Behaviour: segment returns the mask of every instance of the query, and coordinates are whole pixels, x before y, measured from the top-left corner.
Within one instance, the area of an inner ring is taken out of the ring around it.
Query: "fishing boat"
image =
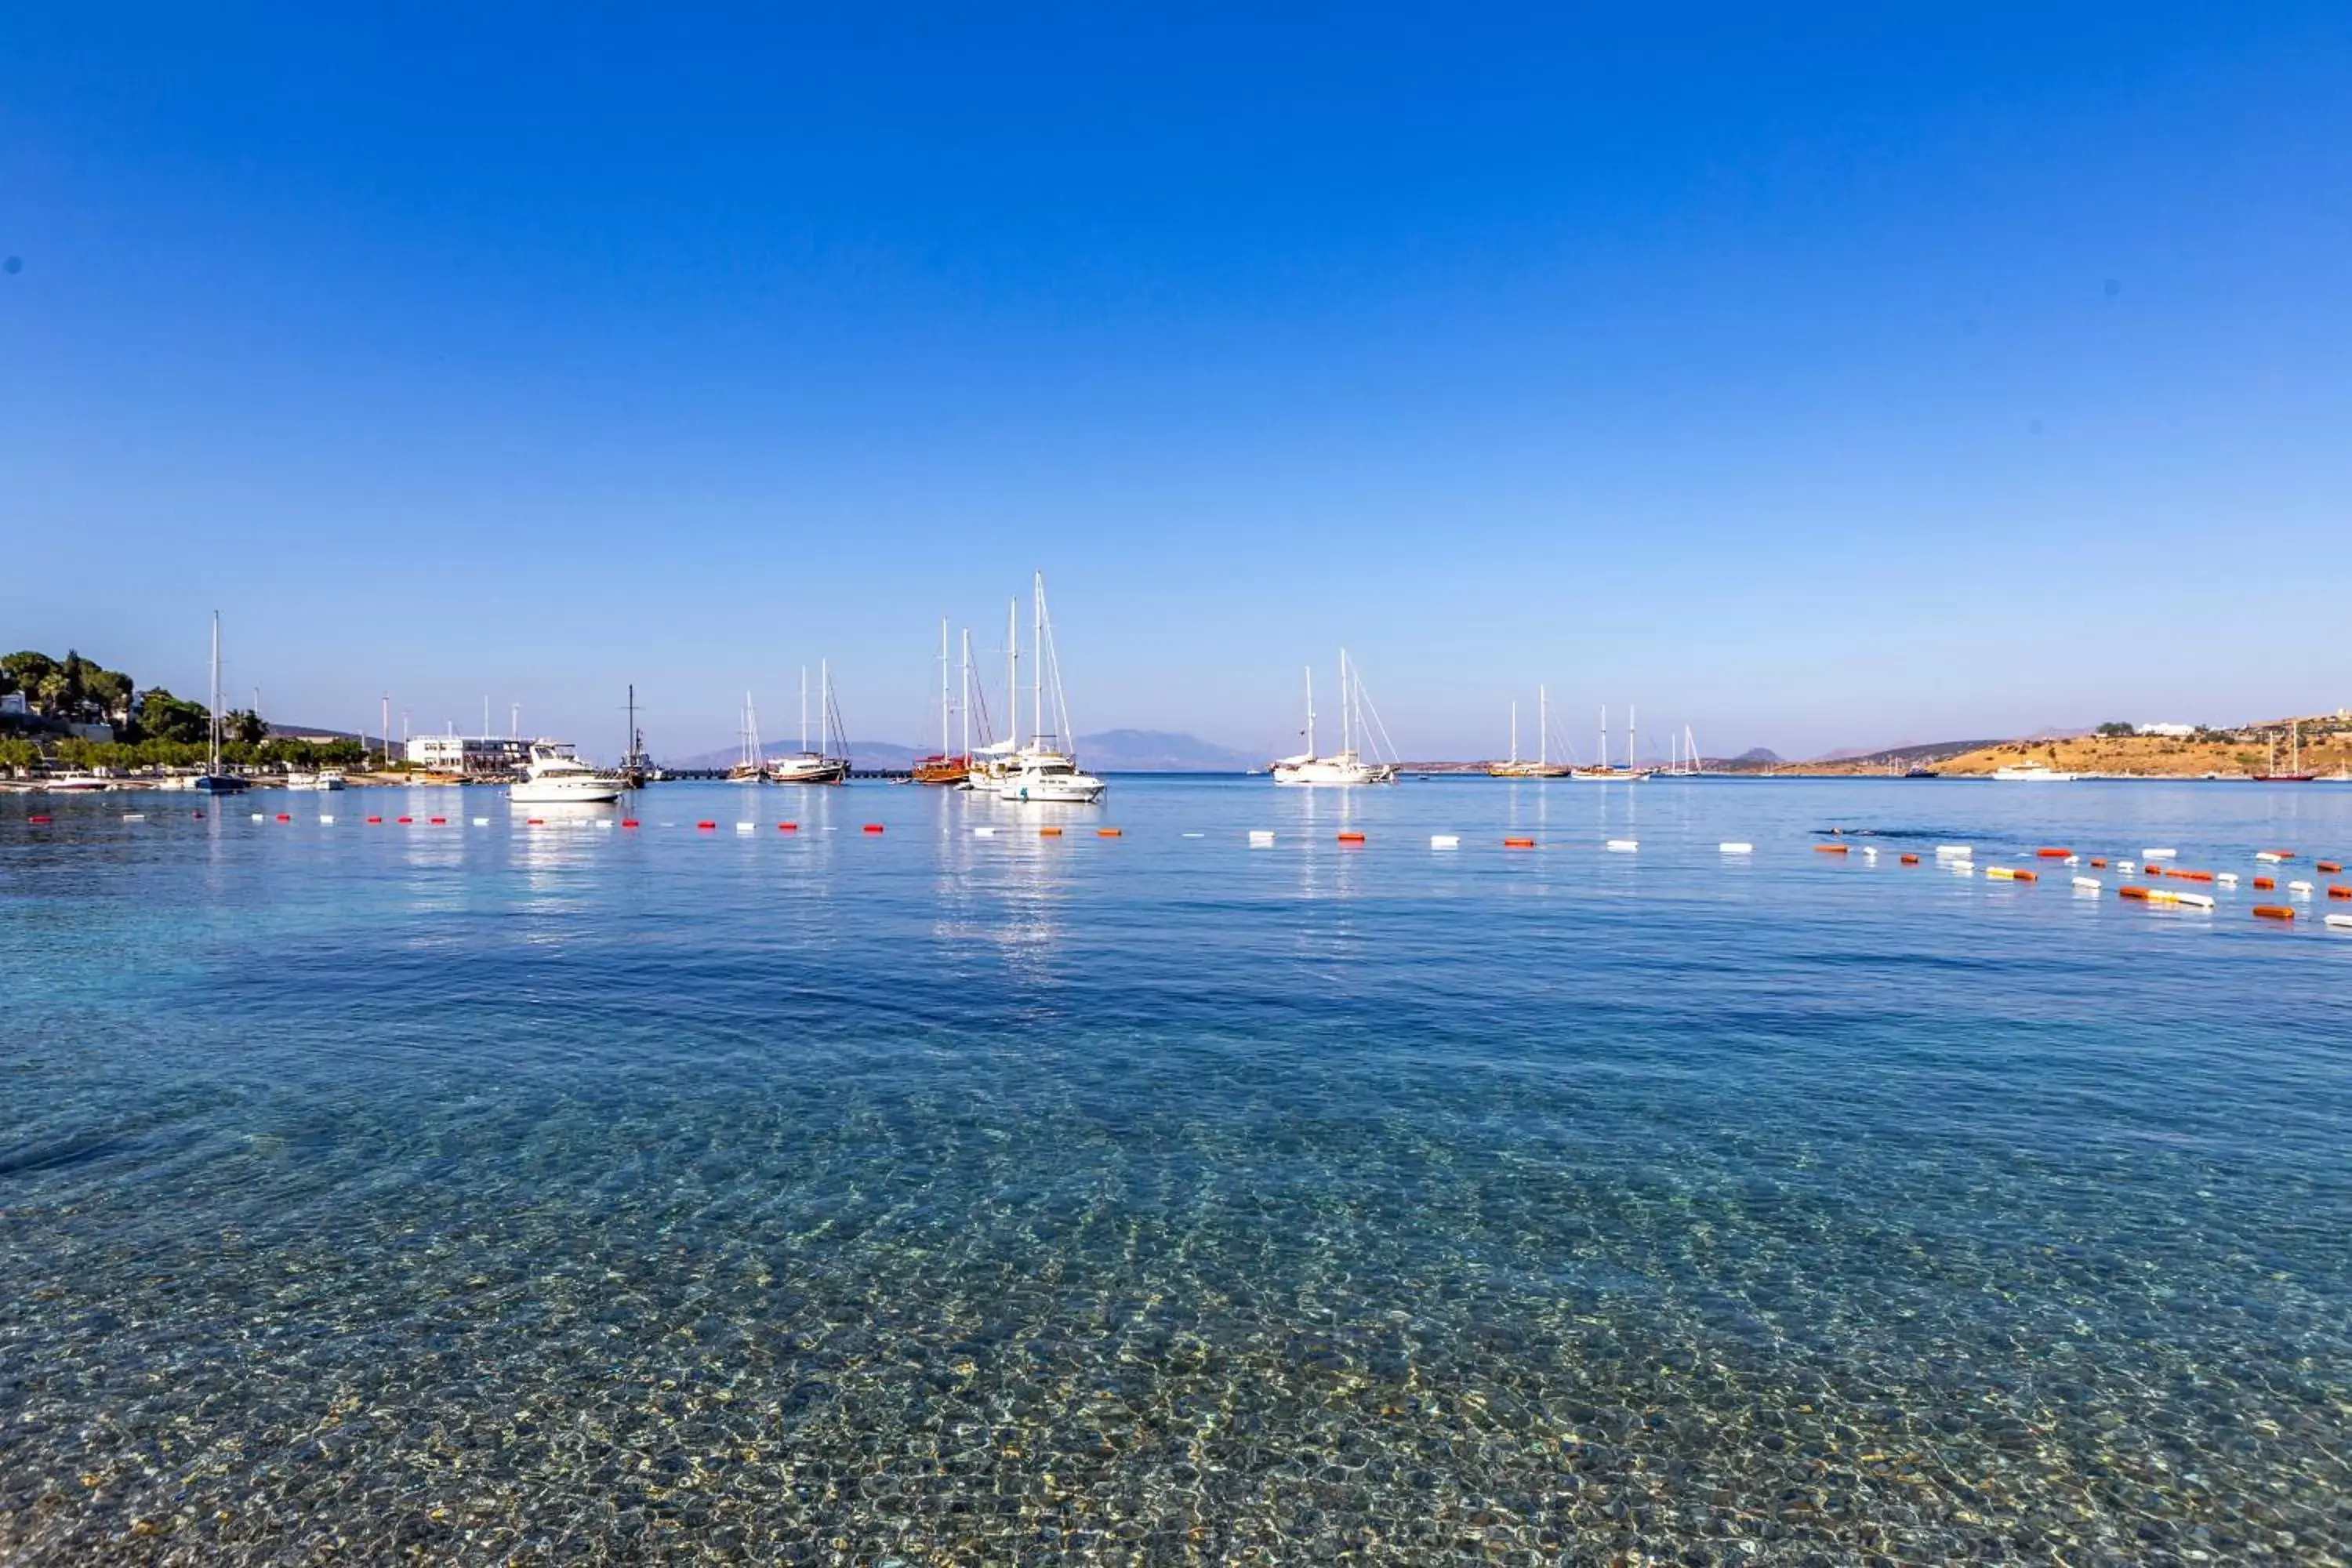
[[[2037,761],[1997,768],[1990,776],[1996,781],[2037,783],[2074,782],[2079,775],[2074,773],[2054,770]]]
[[[1538,758],[1531,762],[1520,757],[1517,703],[1514,699],[1510,706],[1509,756],[1507,761],[1489,764],[1487,770],[1489,776],[1503,778],[1547,778],[1566,776],[1570,771],[1567,764],[1551,764],[1549,760],[1549,726],[1548,689],[1538,685]]]
[[[940,752],[918,760],[913,766],[914,783],[940,786],[955,786],[964,784],[971,775],[972,765],[970,704],[971,671],[969,632],[963,640],[962,689],[961,701],[950,699],[948,619],[942,616],[940,628]],[[961,752],[950,752],[950,732],[953,712],[960,708],[963,714],[963,745]]]
[[[1596,766],[1572,768],[1569,775],[1576,780],[1604,782],[1638,782],[1647,778],[1654,770],[1641,769],[1634,761],[1637,739],[1636,710],[1630,705],[1627,735],[1627,763],[1622,769],[1609,763],[1607,708],[1604,703],[1600,710],[1599,761]]]
[[[195,777],[188,786],[195,792],[217,795],[243,793],[249,785],[245,778],[226,773],[222,763],[223,710],[220,687],[221,665],[220,614],[215,610],[213,619],[211,673],[211,702],[208,763],[205,772]]]
[[[1270,770],[1277,785],[1308,787],[1339,787],[1394,784],[1399,770],[1392,752],[1391,761],[1365,760],[1362,753],[1371,733],[1363,718],[1368,707],[1359,674],[1344,647],[1340,652],[1342,745],[1339,752],[1327,756],[1318,753],[1311,665],[1306,670],[1307,715],[1303,734],[1307,749],[1302,753],[1276,761]],[[1371,711],[1372,722],[1378,724],[1377,711]]]
[[[766,760],[766,774],[770,782],[784,784],[840,784],[847,780],[851,765],[829,682],[829,660],[820,660],[820,749],[813,752],[808,745],[808,695],[805,667],[802,668],[800,748],[795,753]],[[841,748],[838,755],[833,751],[836,742]]]
[[[610,804],[618,800],[625,787],[619,776],[601,773],[576,756],[570,743],[537,740],[530,744],[524,777],[509,786],[509,800],[516,805]]]
[[[994,785],[999,799],[1020,803],[1096,804],[1108,792],[1105,780],[1079,770],[1074,752],[1063,749],[1071,741],[1072,730],[1040,571],[1033,575],[1032,731],[1028,743],[1004,758]],[[1011,727],[1018,733],[1018,710],[1011,716]],[[1049,686],[1053,700],[1049,722],[1046,701]]]

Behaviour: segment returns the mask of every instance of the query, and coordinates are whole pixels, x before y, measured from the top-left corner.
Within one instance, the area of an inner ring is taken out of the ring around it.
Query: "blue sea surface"
[[[12,1562],[1548,1563],[2342,1563],[2352,1550],[2352,948],[2312,861],[2352,854],[2352,790],[2322,785],[1886,781],[1415,782],[1346,794],[1277,790],[1262,779],[1118,778],[1098,808],[1021,807],[914,787],[655,786],[625,810],[529,823],[492,790],[0,797],[0,1558]],[[2117,872],[2034,858],[2043,845],[2241,874],[2207,912],[2120,900]],[[1975,876],[1933,864],[1943,843],[1973,844]]]

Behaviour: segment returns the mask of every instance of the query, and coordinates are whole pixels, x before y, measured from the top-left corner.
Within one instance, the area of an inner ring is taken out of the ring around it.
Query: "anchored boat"
[[[1359,741],[1369,743],[1371,731],[1365,727],[1364,717],[1368,703],[1363,694],[1360,675],[1344,647],[1340,652],[1342,746],[1337,753],[1324,757],[1316,751],[1312,666],[1306,669],[1307,719],[1304,732],[1307,749],[1303,753],[1276,761],[1270,769],[1276,784],[1290,786],[1351,786],[1394,784],[1399,770],[1395,760],[1365,762]],[[1373,724],[1379,724],[1376,710],[1371,714]]]

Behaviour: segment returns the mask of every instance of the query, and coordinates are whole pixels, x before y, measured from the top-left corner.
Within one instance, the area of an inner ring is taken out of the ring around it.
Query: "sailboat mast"
[[[1016,743],[1019,731],[1018,682],[1017,597],[1008,599],[1006,689],[1007,715],[1006,741],[1010,743]]]
[[[1548,689],[1539,683],[1538,695],[1539,750],[1538,768],[1548,767],[1548,738],[1549,731],[1548,710]]]
[[[220,686],[221,658],[220,653],[220,614],[216,609],[213,616],[211,670],[211,710],[209,742],[210,758],[208,772],[217,775],[221,768],[220,753],[222,724]]]
[[[1044,605],[1041,571],[1033,576],[1033,749],[1044,751],[1044,715],[1042,701],[1045,658],[1044,619]]]
[[[967,627],[961,634],[961,703],[962,726],[962,757],[968,765],[971,757],[971,665],[970,631]]]
[[[1601,769],[1605,773],[1609,767],[1607,707],[1605,703],[1601,706],[1600,731],[1600,745],[1598,759]]]
[[[941,619],[940,662],[940,752],[943,757],[947,752],[950,741],[950,713],[949,624],[946,616]]]
[[[1354,729],[1354,702],[1352,675],[1347,649],[1341,648],[1339,656],[1340,678],[1340,699],[1342,727],[1342,755],[1351,757],[1356,753]]]
[[[833,726],[832,718],[832,704],[829,683],[829,658],[821,658],[820,702],[820,738],[821,751],[827,755],[832,754]]]
[[[1628,754],[1627,768],[1630,773],[1636,768],[1635,749],[1637,742],[1637,709],[1629,703],[1628,737]]]
[[[1518,733],[1517,724],[1517,709],[1516,699],[1510,702],[1509,762],[1515,765],[1518,761]]]
[[[1316,714],[1314,703],[1312,679],[1312,665],[1306,666],[1306,686],[1307,704],[1306,749],[1308,759],[1312,760],[1316,754],[1315,729]]]

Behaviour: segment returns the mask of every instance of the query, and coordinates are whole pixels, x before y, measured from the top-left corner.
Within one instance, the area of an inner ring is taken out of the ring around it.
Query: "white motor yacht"
[[[518,805],[604,804],[617,802],[625,787],[619,778],[601,773],[578,758],[567,742],[535,742],[530,744],[526,778],[509,786],[509,800]]]
[[[295,772],[288,773],[285,786],[291,791],[336,791],[347,788],[347,777],[341,770],[330,768],[312,773]]]
[[[1995,780],[2006,782],[2074,782],[2079,775],[2074,773],[2057,771],[2039,763],[2029,762],[1995,770],[1990,776]]]
[[[1096,804],[1107,791],[1106,780],[1079,771],[1072,759],[1053,752],[1024,751],[996,786],[999,799],[1024,803]]]
[[[40,781],[39,787],[47,793],[72,793],[106,791],[112,787],[109,779],[92,773],[78,770],[50,775]]]

